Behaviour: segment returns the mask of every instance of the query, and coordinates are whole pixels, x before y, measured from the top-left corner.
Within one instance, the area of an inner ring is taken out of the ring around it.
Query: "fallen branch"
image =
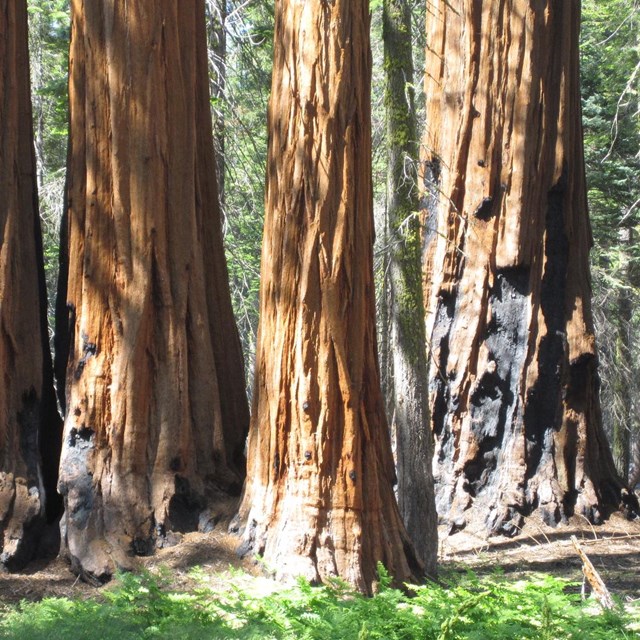
[[[582,548],[575,536],[571,536],[571,540],[583,564],[582,570],[583,574],[590,585],[595,596],[603,609],[614,609],[615,605],[611,596],[604,582]]]

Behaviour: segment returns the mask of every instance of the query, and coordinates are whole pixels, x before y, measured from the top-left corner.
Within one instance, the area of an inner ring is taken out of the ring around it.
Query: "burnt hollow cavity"
[[[175,491],[169,503],[167,529],[181,533],[185,533],[198,530],[200,514],[205,506],[203,498],[192,490],[189,480],[179,475],[175,475]]]
[[[484,221],[488,221],[493,215],[494,206],[493,205],[493,197],[485,197],[480,204],[476,209],[473,214],[474,217],[480,220]]]

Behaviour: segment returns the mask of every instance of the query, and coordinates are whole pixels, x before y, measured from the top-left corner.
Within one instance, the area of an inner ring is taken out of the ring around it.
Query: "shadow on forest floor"
[[[480,535],[463,531],[440,539],[439,567],[443,573],[471,570],[480,575],[486,575],[498,570],[514,577],[522,577],[534,573],[545,573],[582,582],[582,564],[571,541],[571,536],[575,536],[610,590],[618,596],[640,598],[640,522],[631,522],[618,515],[613,515],[604,525],[594,526],[577,518],[568,524],[554,529],[530,520],[522,534],[514,538],[487,538]]]

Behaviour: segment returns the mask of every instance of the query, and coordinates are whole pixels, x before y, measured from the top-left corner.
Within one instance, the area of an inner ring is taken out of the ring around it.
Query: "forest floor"
[[[509,576],[520,579],[537,573],[545,573],[578,581],[582,581],[581,564],[570,538],[575,536],[612,593],[626,599],[640,599],[640,521],[631,522],[615,514],[604,525],[594,526],[578,518],[566,525],[550,528],[530,519],[520,535],[514,538],[486,537],[465,530],[447,537],[444,529],[440,531],[439,554],[439,567],[442,576],[471,570],[481,576],[498,570]],[[154,557],[140,559],[140,566],[152,570],[164,569],[172,574],[176,589],[189,589],[193,582],[189,575],[191,569],[199,567],[209,575],[218,575],[221,583],[229,580],[229,569],[240,569],[255,575],[261,575],[261,567],[253,560],[239,558],[236,552],[238,538],[221,529],[210,533],[188,533],[174,546],[159,550]],[[89,598],[97,596],[104,587],[95,587],[84,583],[71,573],[66,562],[60,558],[35,561],[20,573],[0,573],[0,604],[12,604],[23,600],[36,601],[46,597]]]

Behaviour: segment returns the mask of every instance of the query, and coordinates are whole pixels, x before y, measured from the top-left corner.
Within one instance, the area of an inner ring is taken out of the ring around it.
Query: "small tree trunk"
[[[278,0],[276,6],[274,71],[269,113],[270,137],[267,182],[265,231],[262,259],[261,310],[247,480],[239,519],[245,528],[245,549],[262,555],[280,577],[303,575],[315,582],[335,575],[370,593],[377,578],[376,564],[381,561],[399,582],[419,572],[393,494],[394,466],[379,379],[376,345],[372,254],[373,232],[371,169],[369,18],[367,0],[306,1]]]
[[[10,569],[20,568],[37,550],[38,535],[46,518],[46,509],[52,519],[57,515],[55,490],[60,443],[60,422],[53,393],[51,360],[46,322],[46,296],[41,234],[37,205],[36,175],[29,82],[27,9],[25,0],[0,1],[0,370],[2,376],[0,387],[0,562]]]
[[[76,570],[101,579],[109,576],[116,566],[128,565],[127,555],[150,553],[168,530],[195,530],[218,491],[239,493],[243,476],[243,447],[248,419],[240,345],[231,310],[217,196],[208,87],[204,5],[166,0],[121,2],[73,0],[70,89],[71,138],[58,311],[59,376],[66,407],[60,486],[65,501],[64,534],[68,553]]]
[[[413,65],[410,9],[406,0],[385,0],[383,5],[384,66],[386,74],[385,103],[386,109],[388,154],[387,197],[388,232],[390,244],[391,338],[389,347],[391,355],[391,413],[394,423],[398,480],[398,502],[403,521],[418,553],[422,559],[429,574],[435,575],[437,555],[437,522],[431,466],[433,454],[432,435],[429,426],[427,363],[422,285],[420,221],[418,217],[419,201],[415,168],[418,156],[415,111],[413,101]]]
[[[598,393],[597,360],[591,312],[588,256],[591,240],[587,211],[580,113],[578,54],[580,7],[579,0],[550,0],[531,2],[436,0],[429,11],[426,84],[428,132],[425,141],[425,186],[431,196],[426,203],[427,227],[438,229],[426,238],[425,262],[428,329],[434,365],[431,375],[432,426],[437,439],[435,464],[438,512],[456,528],[471,522],[495,532],[516,533],[527,515],[537,508],[546,522],[555,523],[577,511],[597,523],[626,498],[632,508],[638,505],[620,482],[602,429]]]
[[[615,366],[614,396],[620,401],[620,409],[614,412],[612,450],[618,471],[625,482],[628,482],[632,455],[632,430],[635,423],[634,410],[635,399],[631,391],[631,385],[634,374],[632,325],[633,319],[632,288],[637,288],[637,269],[632,266],[632,255],[634,241],[633,227],[627,226],[619,230],[619,239],[622,252],[622,269],[623,285],[619,287],[617,295],[616,331],[615,344]]]
[[[213,123],[219,197],[223,214],[224,216],[225,190],[225,115],[223,103],[226,97],[226,58],[227,52],[226,21],[227,13],[226,0],[209,0],[209,46],[212,58],[210,73],[211,96],[213,100]]]

